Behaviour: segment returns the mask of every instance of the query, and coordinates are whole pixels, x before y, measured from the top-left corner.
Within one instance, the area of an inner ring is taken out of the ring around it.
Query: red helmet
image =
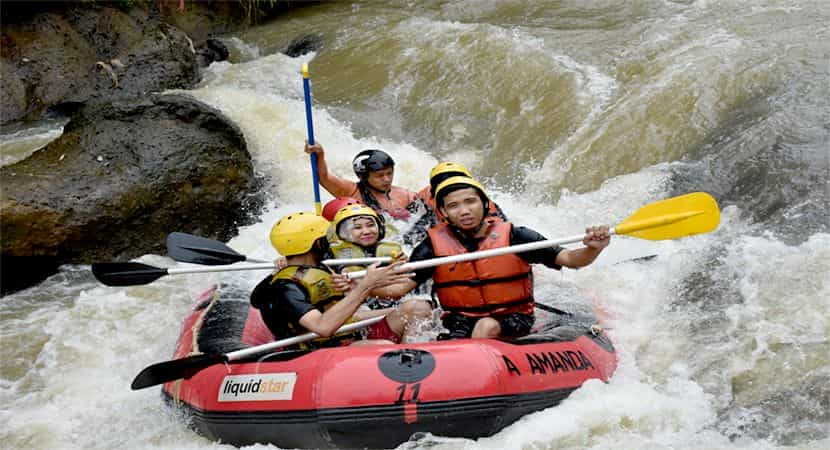
[[[326,204],[322,210],[322,216],[327,220],[331,222],[334,218],[335,214],[342,208],[349,205],[356,204],[363,204],[358,200],[351,197],[338,197],[326,203]]]

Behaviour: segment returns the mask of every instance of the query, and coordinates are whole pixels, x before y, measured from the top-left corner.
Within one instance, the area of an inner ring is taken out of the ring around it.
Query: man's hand
[[[606,225],[602,225],[598,226],[586,227],[585,236],[582,242],[587,247],[599,250],[603,249],[609,245],[610,241],[609,227]]]
[[[402,261],[397,261],[385,267],[379,267],[379,263],[372,264],[368,267],[366,276],[360,280],[354,288],[367,289],[367,292],[377,288],[384,287],[410,279],[414,276],[414,272],[408,272],[400,267],[405,263]]]
[[[346,274],[332,274],[332,287],[336,290],[344,293],[349,291],[355,287],[357,283],[357,280],[350,280]]]
[[[315,144],[310,147],[306,139],[305,144],[304,151],[309,154],[313,153],[317,154],[319,159],[324,157],[324,150],[322,146],[319,142],[315,142]]]

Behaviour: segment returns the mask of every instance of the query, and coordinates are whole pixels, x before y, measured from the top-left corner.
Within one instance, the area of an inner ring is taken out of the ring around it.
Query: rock
[[[0,124],[21,120],[38,119],[51,110],[65,110],[64,104],[81,104],[140,97],[167,89],[188,89],[199,80],[195,53],[185,33],[163,22],[159,15],[147,10],[132,8],[127,11],[91,3],[79,7],[68,4],[61,10],[36,11],[24,16],[12,14],[4,15],[1,62],[4,91],[0,99]]]
[[[165,254],[165,236],[175,230],[226,241],[260,211],[261,199],[249,154],[241,131],[218,111],[188,96],[175,94],[150,96],[146,99],[85,106],[76,113],[65,127],[63,135],[25,160],[0,169],[0,235],[2,239],[2,291],[8,292],[39,280],[28,280],[20,286],[23,276],[37,272],[48,275],[60,264],[125,260],[149,253]]]
[[[225,61],[229,58],[230,53],[226,45],[220,40],[211,38],[206,41],[204,46],[196,50],[198,66],[202,68],[209,66],[212,62]]]
[[[323,40],[322,36],[315,34],[309,34],[294,39],[280,52],[291,57],[297,57],[313,51],[317,51],[321,49],[323,45]]]

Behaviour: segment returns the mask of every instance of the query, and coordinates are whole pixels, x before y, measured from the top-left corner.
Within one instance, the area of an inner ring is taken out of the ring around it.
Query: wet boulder
[[[161,15],[153,9],[129,8],[125,10],[92,2],[81,5],[69,2],[62,3],[12,2],[4,5],[0,53],[0,67],[4,88],[0,97],[0,124],[36,119],[52,112],[67,112],[85,104],[140,97],[167,89],[192,87],[199,79],[196,52],[192,41],[184,32],[166,23]]]
[[[307,35],[299,36],[291,41],[286,47],[281,50],[281,53],[291,57],[298,57],[311,52],[319,51],[323,46],[323,37],[317,34],[309,34]]]
[[[221,40],[212,38],[206,41],[203,46],[201,46],[196,50],[198,66],[201,68],[207,67],[214,62],[227,61],[230,53],[229,49]]]
[[[165,236],[172,231],[182,231],[225,241],[235,235],[237,228],[255,216],[261,203],[251,160],[241,131],[217,110],[185,95],[153,95],[146,99],[85,106],[75,113],[59,138],[21,162],[0,168],[0,236],[2,240],[2,290],[6,292],[32,284],[55,270],[59,264],[125,260],[149,253],[165,254]]]

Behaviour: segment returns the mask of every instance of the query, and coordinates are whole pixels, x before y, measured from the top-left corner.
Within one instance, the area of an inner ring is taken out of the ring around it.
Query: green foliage
[[[237,0],[241,5],[243,12],[242,16],[246,23],[251,24],[256,23],[259,17],[267,15],[268,10],[272,10],[278,7],[288,6],[289,1],[277,0]]]

